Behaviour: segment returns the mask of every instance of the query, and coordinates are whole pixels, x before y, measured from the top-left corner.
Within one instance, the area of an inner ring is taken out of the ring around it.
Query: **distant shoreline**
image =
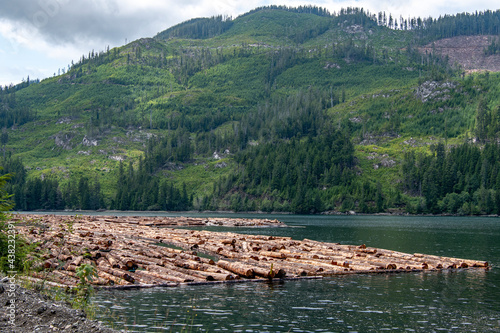
[[[274,212],[252,211],[240,211],[236,212],[232,211],[141,211],[101,210],[95,210],[97,211],[87,210],[37,210],[33,211],[11,211],[12,214],[27,214],[46,215],[50,214],[63,215],[88,215],[131,214],[139,215],[144,214],[153,215],[157,214],[161,215],[166,214],[201,214],[205,215],[214,214],[237,214],[260,215],[278,215],[301,216],[323,216],[327,215],[332,216],[394,216],[425,217],[500,217],[500,215],[496,214],[463,215],[455,214],[412,214],[404,212],[399,212],[367,213],[349,212],[327,211],[315,214],[295,214],[291,212]]]

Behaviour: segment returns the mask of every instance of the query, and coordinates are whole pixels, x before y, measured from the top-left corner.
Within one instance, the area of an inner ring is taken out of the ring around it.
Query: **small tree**
[[[6,145],[8,142],[8,136],[7,129],[4,127],[2,131],[2,133],[0,137],[0,141],[3,147],[3,156],[5,160],[6,149]]]
[[[76,268],[76,275],[80,280],[80,281],[74,291],[76,292],[76,296],[72,303],[74,307],[86,309],[90,303],[91,298],[94,293],[94,290],[90,283],[95,279],[93,278],[98,278],[97,271],[95,267],[89,264],[84,264]]]
[[[12,223],[6,223],[8,217],[6,212],[13,208],[13,203],[11,199],[12,195],[6,193],[5,188],[7,181],[11,178],[10,174],[0,175],[0,271],[6,272],[11,271],[22,271],[24,267],[24,261],[25,255],[22,249],[24,242],[15,234],[15,230]]]
[[[376,201],[375,199],[376,207],[376,211],[380,213],[380,212],[384,212],[385,208],[384,207],[384,197],[382,189],[382,186],[380,182],[377,182],[376,187]]]
[[[475,133],[477,139],[482,142],[486,139],[489,122],[488,115],[488,109],[487,104],[484,98],[481,98],[478,105],[476,114],[476,118]]]

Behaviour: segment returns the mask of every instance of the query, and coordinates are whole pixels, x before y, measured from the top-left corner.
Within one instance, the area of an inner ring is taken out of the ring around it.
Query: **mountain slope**
[[[498,36],[486,35],[480,35],[478,36],[462,36],[443,39],[439,40],[420,48],[420,53],[435,53],[442,57],[448,57],[450,64],[459,63],[463,69],[469,72],[482,71],[500,72],[500,54],[497,50],[499,43]]]
[[[374,212],[392,208],[433,212],[448,193],[438,193],[434,197],[425,192],[431,181],[422,175],[407,175],[408,151],[416,152],[415,162],[427,166],[425,156],[436,153],[438,144],[458,146],[472,137],[482,143],[494,142],[498,135],[500,88],[498,74],[489,73],[463,78],[461,69],[432,51],[417,48],[435,37],[415,20],[411,29],[401,30],[360,9],[343,10],[335,15],[316,7],[262,7],[235,19],[218,17],[191,20],[160,33],[154,38],[140,39],[122,47],[83,56],[67,73],[39,82],[27,82],[0,92],[3,127],[2,144],[6,157],[2,163],[6,172],[17,173],[9,190],[14,193],[18,209],[100,208],[154,210],[216,209],[315,212],[332,210]],[[468,203],[481,207],[474,194],[481,186],[455,188],[471,194]],[[484,167],[490,178],[496,178],[496,162]],[[426,184],[420,193],[403,180]],[[445,23],[425,21],[431,28]],[[482,173],[481,161],[478,167],[472,173]]]

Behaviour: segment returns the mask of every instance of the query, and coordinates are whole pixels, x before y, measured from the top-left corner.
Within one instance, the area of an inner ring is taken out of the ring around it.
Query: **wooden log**
[[[196,270],[203,270],[203,264],[199,262],[190,260],[185,260],[177,259],[172,261],[175,266],[187,269]]]
[[[241,254],[237,253],[239,252],[229,251],[224,249],[218,252],[219,255],[225,257],[225,258],[236,259],[241,257]]]
[[[92,284],[97,285],[104,285],[108,284],[108,280],[100,277],[93,277],[91,281],[88,281]],[[71,271],[54,271],[57,272],[59,274],[66,275],[71,277],[75,279],[75,285],[79,283],[80,281],[79,277],[77,277],[75,273]]]
[[[163,266],[165,262],[165,260],[149,257],[144,256],[136,254],[128,254],[129,258],[135,263],[135,265],[131,267],[134,269],[138,267],[133,267],[135,266],[139,266],[139,265],[143,266],[152,265],[157,264],[155,265]]]
[[[203,271],[191,271],[190,274],[196,277],[203,279],[207,281],[225,281],[234,280],[235,278],[233,274],[227,274],[213,272]]]
[[[206,264],[211,265],[215,265],[215,264],[214,260],[209,258],[199,257],[200,258],[200,262]]]
[[[56,269],[59,265],[57,261],[58,260],[52,259],[48,259],[43,262],[42,267],[46,269]]]
[[[181,273],[187,276],[190,276],[195,278],[195,280],[198,279],[206,280],[208,278],[211,282],[215,279],[211,276],[210,276],[212,272],[207,272],[190,269],[188,269],[181,267],[174,265],[176,264],[165,263],[165,268]]]
[[[119,260],[121,263],[125,265],[126,269],[130,270],[134,270],[138,267],[137,264],[134,259],[128,256],[125,256],[120,253],[113,251],[113,253],[109,255]]]
[[[92,252],[90,254],[91,258],[95,260],[99,259],[102,255],[101,252],[97,251]]]
[[[98,265],[98,269],[115,276],[115,277],[120,278],[131,283],[132,283],[136,282],[132,275],[129,274],[129,272],[122,270],[114,268],[108,265],[106,265],[104,261],[101,261]]]
[[[164,279],[167,279],[172,281],[181,282],[191,282],[196,281],[200,282],[203,280],[192,275],[188,275],[184,273],[174,270],[173,267],[163,267],[155,265],[151,265],[146,267],[148,271],[159,274],[160,276],[164,276]]]
[[[255,273],[252,267],[242,263],[236,262],[231,262],[223,260],[219,260],[217,263],[217,266],[246,278],[250,278],[250,279],[255,277]]]
[[[64,272],[56,270],[55,269],[52,273],[51,271],[51,277],[57,279],[55,280],[59,280],[55,282],[57,282],[69,285],[75,286],[79,283],[79,279],[77,277],[69,275],[70,274],[64,274]]]
[[[106,253],[105,257],[110,264],[112,268],[116,268],[122,270],[127,270],[128,268],[126,265],[110,253]]]
[[[267,269],[256,266],[253,266],[252,270],[253,269],[255,276],[258,276],[269,279],[273,279],[276,275],[277,274],[276,270],[272,269]]]
[[[38,272],[33,272],[32,275],[33,277],[44,280],[45,281],[49,281],[66,286],[72,287],[75,286],[74,282],[69,280],[70,279],[62,278],[60,277],[55,274],[45,274]]]
[[[69,286],[68,285],[57,283],[56,282],[48,281],[45,279],[28,276],[18,276],[18,279],[26,281],[39,285],[46,285],[54,287],[62,288],[66,288]]]
[[[436,262],[438,261],[443,262],[447,265],[455,265],[460,268],[477,267],[487,267],[489,266],[488,262],[484,261],[477,261],[473,260],[456,258],[446,257],[442,257],[431,255],[427,255],[418,253],[414,253],[413,256],[417,260],[428,262]]]
[[[83,260],[83,256],[77,256],[71,263],[71,265],[79,266]]]
[[[92,251],[96,251],[99,250],[99,244],[93,243],[87,240],[83,240],[80,238],[75,238],[74,236],[70,236],[66,239],[65,239],[64,243],[68,245],[72,245],[78,248],[79,250],[88,249]],[[100,240],[99,239],[98,243],[102,243],[104,241]]]
[[[203,244],[203,246],[199,248],[201,248],[205,251],[211,254],[219,255],[220,251],[224,250],[222,246],[214,245],[206,243],[207,244]]]
[[[259,275],[263,277],[269,278],[269,276],[265,272],[269,272],[272,270],[274,274],[273,278],[285,278],[287,275],[286,270],[283,265],[282,262],[271,262],[259,261],[252,259],[247,259],[248,263],[254,266],[264,269],[264,275]]]
[[[133,277],[135,281],[135,284],[145,285],[149,285],[160,284],[159,279],[156,278],[152,276],[146,274],[142,274],[143,271],[139,270],[137,270],[133,273]]]
[[[150,279],[154,279],[156,282],[156,284],[168,285],[173,286],[177,285],[177,281],[174,281],[164,278],[160,275],[150,271],[144,270],[138,270],[134,273],[140,275],[149,277]]]
[[[162,246],[148,246],[141,249],[140,254],[142,254],[149,257],[154,257],[160,259],[164,258],[165,257],[174,257],[183,251],[180,250],[167,248]]]
[[[292,258],[288,258],[284,261],[279,263],[281,265],[285,264],[286,270],[286,271],[296,275],[299,276],[313,276],[318,275],[318,272],[322,272],[323,268],[308,264],[300,262],[300,260],[297,260]]]
[[[65,262],[73,259],[73,257],[71,255],[61,254],[56,258],[58,259]]]
[[[232,245],[236,244],[236,239],[232,238],[233,239],[224,239],[220,241],[223,244],[228,245]]]
[[[147,270],[148,268],[148,274],[161,279],[176,283],[192,282],[194,280],[192,279],[186,279],[171,275],[168,274],[168,272],[163,272],[157,269],[151,270],[150,269],[148,265]]]
[[[353,257],[352,255],[348,256],[344,255],[339,255],[339,252],[326,253],[328,252],[311,251],[307,252],[303,251],[298,251],[296,250],[292,251],[288,250],[280,250],[280,252],[285,254],[287,258],[288,257],[297,259],[308,260],[322,261],[326,263],[333,261],[338,262],[342,262],[347,260],[351,260]]]
[[[286,261],[296,263],[310,267],[310,270],[315,272],[316,273],[320,272],[324,270],[338,270],[338,265],[336,265],[331,261],[328,263],[323,262],[314,260],[307,260],[291,258],[287,258]]]
[[[108,284],[110,284],[115,285],[113,284],[120,285],[130,285],[131,283],[121,278],[115,276],[104,271],[100,270],[98,270],[97,273],[99,278],[101,278],[108,281],[107,285]]]
[[[210,273],[215,273],[220,274],[229,275],[233,276],[234,279],[238,279],[241,278],[237,275],[235,276],[233,275],[234,273],[230,271],[224,269],[216,265],[211,265],[200,263],[199,264],[199,270],[202,271]]]
[[[304,268],[302,265],[296,265],[288,263],[285,261],[281,261],[276,264],[278,267],[273,269],[279,269],[280,272],[281,270],[281,274],[284,278],[285,274],[286,276],[290,275],[298,277],[300,277],[316,275],[309,267]],[[258,263],[263,265],[266,263],[262,262]],[[269,269],[271,263],[267,263],[269,264]]]
[[[284,259],[287,257],[285,253],[281,252],[264,251],[260,251],[259,254],[262,256],[271,257],[273,258]]]
[[[118,265],[119,268],[134,269],[134,263],[143,267],[152,266],[159,266],[171,271],[187,275],[196,280],[206,280],[212,273],[241,276],[215,265],[212,259],[200,258],[193,252],[162,247],[156,244],[164,241],[180,247],[232,259],[241,265],[246,265],[252,269],[255,276],[271,278],[273,274],[269,274],[271,265],[276,278],[280,269],[292,276],[346,273],[357,271],[385,271],[483,267],[487,268],[489,263],[464,259],[450,258],[419,254],[407,254],[395,251],[370,248],[365,245],[342,245],[335,243],[323,243],[306,239],[298,241],[285,237],[250,235],[240,235],[233,233],[218,233],[180,229],[157,229],[145,225],[165,221],[176,221],[176,219],[131,217],[123,218],[109,217],[114,223],[103,223],[103,217],[82,218],[74,219],[74,233],[70,235],[65,230],[67,217],[52,216],[41,219],[47,226],[46,230],[40,229],[23,231],[27,238],[40,244],[39,251],[47,249],[49,254],[43,263],[53,270],[61,261],[68,270],[63,273],[71,276],[78,266],[72,263],[77,257],[89,257],[78,263],[90,263],[89,259],[94,259],[101,267],[99,255],[109,255],[109,260],[105,259],[105,266]],[[245,223],[234,219],[210,219],[213,223]],[[148,283],[148,279],[144,276],[136,282],[142,284]],[[178,219],[182,223],[189,223],[196,220]],[[61,274],[55,273],[53,279],[60,278]],[[134,278],[136,273],[128,273]],[[209,219],[202,219],[205,224]]]

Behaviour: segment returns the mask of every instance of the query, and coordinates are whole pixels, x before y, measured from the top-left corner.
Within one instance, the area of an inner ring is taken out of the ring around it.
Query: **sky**
[[[437,17],[441,15],[499,9],[498,0],[325,0],[308,1],[288,0],[275,1],[265,0],[184,0],[178,1],[164,0],[0,0],[0,86],[20,83],[28,78],[41,80],[56,74],[61,70],[91,51],[100,51],[122,45],[142,37],[151,37],[172,26],[195,17],[209,17],[215,15],[229,15],[234,18],[257,7],[273,4],[277,5],[298,6],[311,4],[326,8],[332,12],[347,7],[358,7],[366,9],[373,13],[384,11],[396,17]]]

